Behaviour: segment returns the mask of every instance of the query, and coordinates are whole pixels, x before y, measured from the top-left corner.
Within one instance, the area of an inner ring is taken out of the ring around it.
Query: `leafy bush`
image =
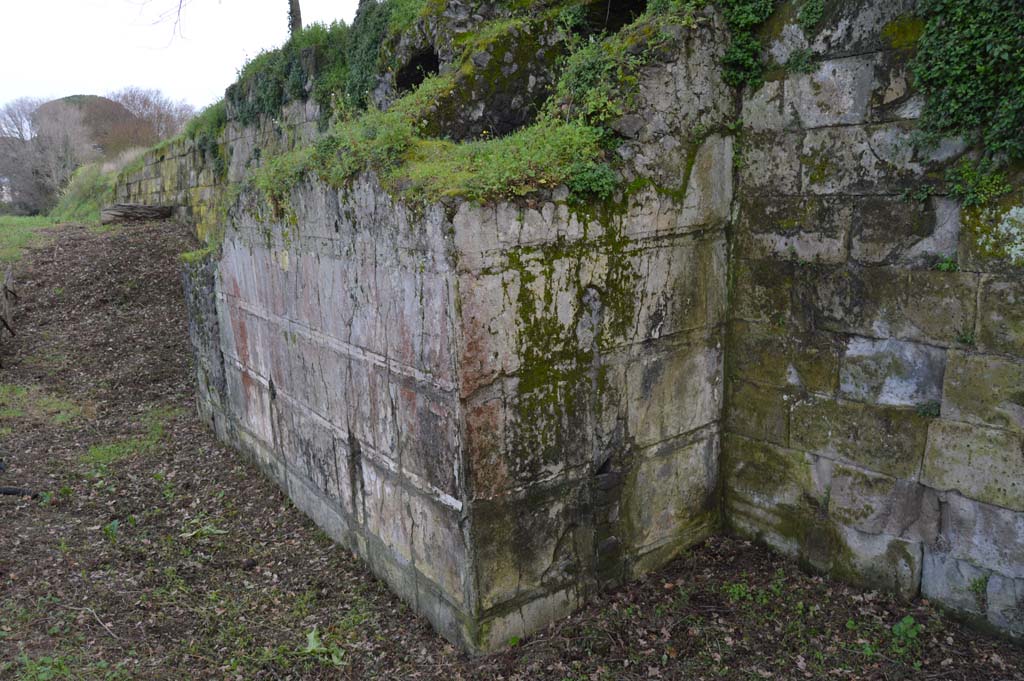
[[[736,88],[745,85],[756,87],[762,82],[764,67],[760,57],[761,45],[755,34],[755,30],[770,16],[774,8],[773,0],[717,0],[732,35],[731,41],[723,58],[723,80]]]
[[[927,23],[917,45],[917,53],[911,65],[917,86],[926,97],[926,105],[920,121],[922,129],[932,138],[944,135],[963,135],[971,141],[980,143],[989,154],[1005,154],[1011,158],[1024,158],[1024,56],[1024,4],[1018,0],[922,0],[917,7]]]
[[[226,107],[224,99],[207,107],[187,124],[183,133],[185,137],[193,140],[205,159],[209,159],[212,163],[217,177],[225,177],[227,170],[227,160],[221,149],[222,137],[227,121]]]

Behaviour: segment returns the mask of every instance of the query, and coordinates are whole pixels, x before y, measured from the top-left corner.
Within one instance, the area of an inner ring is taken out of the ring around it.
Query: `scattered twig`
[[[59,604],[63,607],[70,610],[90,613],[109,635],[120,642],[121,638],[114,633],[102,620],[93,609],[86,607],[77,607],[64,604]]]

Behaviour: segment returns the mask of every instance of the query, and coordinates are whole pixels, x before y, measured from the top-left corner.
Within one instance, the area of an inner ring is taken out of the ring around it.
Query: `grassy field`
[[[0,215],[0,263],[10,263],[18,261],[26,248],[32,245],[42,243],[48,236],[47,229],[57,224],[57,220],[46,216],[6,216]]]

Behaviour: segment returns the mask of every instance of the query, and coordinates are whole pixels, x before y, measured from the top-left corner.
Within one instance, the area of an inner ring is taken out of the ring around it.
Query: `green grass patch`
[[[37,388],[10,384],[0,384],[0,419],[28,419],[60,426],[69,424],[83,414],[82,407],[69,400],[48,394]]]
[[[82,463],[99,467],[106,466],[133,456],[149,452],[156,448],[165,435],[165,423],[178,415],[178,410],[156,409],[147,413],[143,420],[146,427],[145,435],[135,437],[104,444],[90,446],[87,452],[79,459]]]
[[[27,248],[42,244],[49,236],[45,231],[57,223],[56,219],[46,216],[10,216],[0,215],[0,263],[12,263],[19,260]]]

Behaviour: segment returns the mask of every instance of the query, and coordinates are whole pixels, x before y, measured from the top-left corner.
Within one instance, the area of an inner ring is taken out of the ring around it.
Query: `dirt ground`
[[[63,226],[49,245],[31,251],[18,266],[21,299],[16,336],[0,345],[0,457],[6,462],[0,485],[28,487],[41,495],[36,499],[0,496],[0,679],[500,679],[577,681],[611,679],[1024,679],[1024,649],[958,625],[921,600],[909,603],[812,576],[764,549],[736,539],[712,539],[648,578],[601,596],[583,611],[496,655],[469,659],[441,639],[345,550],[333,544],[242,456],[218,444],[194,416],[190,357],[177,254],[196,247],[186,227],[164,222],[99,233],[81,226]]]

